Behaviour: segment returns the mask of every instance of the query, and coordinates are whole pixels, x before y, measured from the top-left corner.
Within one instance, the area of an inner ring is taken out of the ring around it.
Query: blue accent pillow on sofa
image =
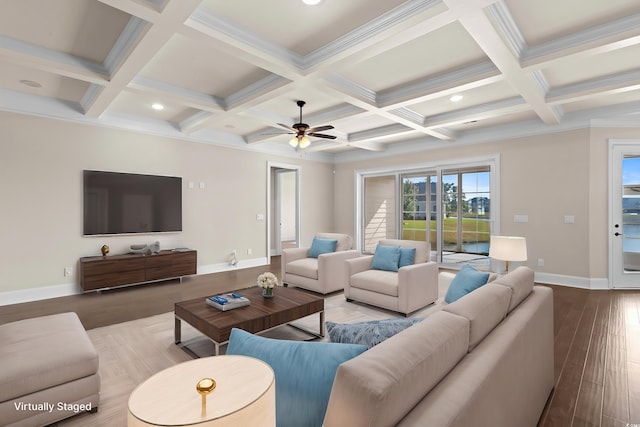
[[[447,303],[451,303],[487,283],[490,273],[481,272],[466,263],[460,270],[450,284],[444,299]]]
[[[337,240],[329,239],[325,239],[314,237],[310,248],[308,251],[307,256],[310,258],[318,258],[318,256],[324,253],[329,253],[334,252],[337,245]]]
[[[416,248],[410,248],[400,247],[400,255],[398,265],[399,268],[410,265],[413,265],[415,261]]]
[[[276,390],[276,421],[278,427],[322,426],[336,371],[340,364],[357,356],[367,350],[366,346],[351,344],[342,344],[322,342],[289,341],[266,338],[251,334],[243,330],[233,328],[225,354],[244,355],[262,360],[271,366],[275,374]]]
[[[389,271],[396,272],[398,271],[398,264],[400,256],[400,248],[397,246],[391,246],[377,245],[372,263],[372,269]]]
[[[409,327],[423,320],[422,318],[395,318],[391,319],[378,320],[348,324],[341,324],[327,321],[325,323],[331,342],[339,343],[358,344],[365,345],[370,348],[378,344]]]

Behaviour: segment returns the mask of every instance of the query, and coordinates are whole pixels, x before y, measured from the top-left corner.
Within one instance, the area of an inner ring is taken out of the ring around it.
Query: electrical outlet
[[[64,275],[65,277],[72,276],[73,271],[72,268],[73,267],[65,267],[64,270]]]
[[[247,249],[247,254],[250,255],[252,255],[252,249],[250,248]]]
[[[543,267],[544,265],[544,259],[542,258],[538,258],[537,264],[539,267]]]

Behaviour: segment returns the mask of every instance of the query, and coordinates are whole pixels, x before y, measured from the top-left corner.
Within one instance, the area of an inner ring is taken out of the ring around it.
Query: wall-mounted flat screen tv
[[[83,176],[83,201],[84,235],[102,235],[136,233],[182,232],[182,178],[176,177],[84,170]]]

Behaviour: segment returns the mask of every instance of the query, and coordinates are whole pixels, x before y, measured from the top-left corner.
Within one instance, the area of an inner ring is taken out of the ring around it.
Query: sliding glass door
[[[459,264],[464,262],[488,263],[489,241],[496,215],[492,210],[496,189],[495,176],[496,160],[478,164],[428,168],[408,171],[390,171],[386,174],[368,175],[362,173],[360,211],[362,216],[360,230],[362,251],[372,254],[379,240],[385,238],[397,238],[430,242],[432,250],[432,259],[447,264]]]

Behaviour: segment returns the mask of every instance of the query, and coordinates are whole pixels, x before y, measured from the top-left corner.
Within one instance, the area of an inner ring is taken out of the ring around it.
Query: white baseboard
[[[608,278],[592,278],[545,273],[541,272],[535,272],[535,282],[539,283],[565,286],[591,290],[610,290]]]
[[[233,270],[238,269],[250,268],[262,266],[269,264],[268,260],[265,256],[261,258],[247,259],[239,260],[235,266],[229,265],[229,263],[223,263],[211,264],[202,266],[198,266],[197,271],[198,275],[204,274],[208,274]]]
[[[0,292],[0,306],[36,301],[74,295],[83,293],[78,285],[74,283],[63,284],[12,291]],[[198,266],[196,275],[207,274],[226,271],[237,269],[251,268],[269,264],[267,258],[258,258],[246,260],[240,260],[236,266],[232,266],[227,263],[221,263],[202,266]]]
[[[74,295],[82,293],[80,288],[74,283],[69,283],[67,284],[63,284],[19,290],[2,292],[0,294],[0,306],[23,303],[28,302],[48,299]]]

